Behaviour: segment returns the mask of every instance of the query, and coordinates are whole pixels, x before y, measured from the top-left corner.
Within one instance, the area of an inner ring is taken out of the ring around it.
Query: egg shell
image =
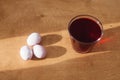
[[[39,33],[32,33],[28,36],[27,40],[27,44],[30,46],[36,45],[36,44],[40,43],[41,39],[41,37]]]
[[[32,58],[33,54],[32,49],[31,50],[28,46],[24,46],[22,47],[21,47],[20,51],[20,55],[23,60],[30,60]]]
[[[33,50],[35,57],[40,58],[44,58],[46,55],[46,51],[44,47],[40,45],[35,45],[34,47],[33,45]]]

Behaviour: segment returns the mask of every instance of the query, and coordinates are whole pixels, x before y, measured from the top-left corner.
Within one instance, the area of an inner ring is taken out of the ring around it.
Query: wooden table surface
[[[0,0],[0,80],[120,80],[120,7],[119,9],[120,4],[120,0]],[[82,14],[88,14],[97,17],[103,23],[104,31],[104,35],[101,41],[96,45],[92,51],[92,52],[85,54],[78,53],[74,51],[71,45],[68,32],[67,29],[70,19],[77,15],[81,15]],[[46,58],[41,60],[34,58],[33,59],[28,61],[24,61],[20,58],[19,53],[21,46],[26,45],[26,39],[28,35],[33,32],[37,32],[41,34],[43,42],[42,40],[41,44],[46,48],[47,52],[47,56]]]

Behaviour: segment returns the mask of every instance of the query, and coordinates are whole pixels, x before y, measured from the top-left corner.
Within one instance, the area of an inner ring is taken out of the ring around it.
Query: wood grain
[[[48,0],[0,0],[0,80],[120,80],[120,41],[120,10],[119,6],[120,4],[120,0],[52,0],[54,1]],[[103,24],[104,28],[104,35],[102,39],[102,42],[99,42],[94,48],[91,53],[85,54],[78,53],[74,51],[71,45],[68,32],[67,29],[70,19],[77,15],[81,15],[82,14],[87,14],[92,15],[100,19]],[[21,46],[26,45],[26,39],[28,35],[29,34],[33,32],[39,32],[42,36],[43,41],[41,43],[46,49],[48,54],[46,58],[41,60],[34,58],[33,59],[28,61],[24,61],[20,58],[19,54],[19,50]]]

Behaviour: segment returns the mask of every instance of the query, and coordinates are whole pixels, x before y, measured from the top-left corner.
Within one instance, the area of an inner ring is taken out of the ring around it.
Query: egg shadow
[[[61,56],[65,54],[67,50],[66,48],[59,46],[48,46],[50,47],[46,47],[46,50],[48,54],[47,53],[47,58],[56,58]]]
[[[57,46],[52,46],[52,44],[54,44],[58,42],[62,39],[62,36],[57,34],[50,34],[42,36],[42,40],[40,44],[41,45],[45,47],[47,54],[48,55],[44,58],[43,59],[48,58],[54,58],[59,57],[65,54],[67,50],[66,49],[66,48],[59,46],[55,45]],[[39,59],[34,56],[33,56],[32,60],[43,60],[41,59]]]
[[[50,35],[46,35],[42,36],[42,38],[41,45],[45,46],[50,45],[56,43],[62,39],[62,36],[57,34],[48,34]]]
[[[45,47],[47,54],[45,58],[41,59],[37,58],[34,56],[33,56],[32,60],[42,60],[48,58],[56,58],[61,56],[65,54],[67,50],[66,48],[59,46],[47,46],[49,47]]]
[[[120,51],[120,26],[116,27],[118,28],[114,28],[106,30],[104,32],[103,38],[96,44],[92,50],[92,52],[96,52],[105,51]]]

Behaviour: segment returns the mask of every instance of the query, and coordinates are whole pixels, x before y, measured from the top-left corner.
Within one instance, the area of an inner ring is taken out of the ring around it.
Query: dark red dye
[[[99,39],[97,38],[100,38],[102,33],[100,26],[94,21],[90,19],[86,18],[82,18],[78,19],[72,22],[70,26],[69,27],[69,31],[72,36],[77,40],[81,42],[88,43],[93,42]]]

